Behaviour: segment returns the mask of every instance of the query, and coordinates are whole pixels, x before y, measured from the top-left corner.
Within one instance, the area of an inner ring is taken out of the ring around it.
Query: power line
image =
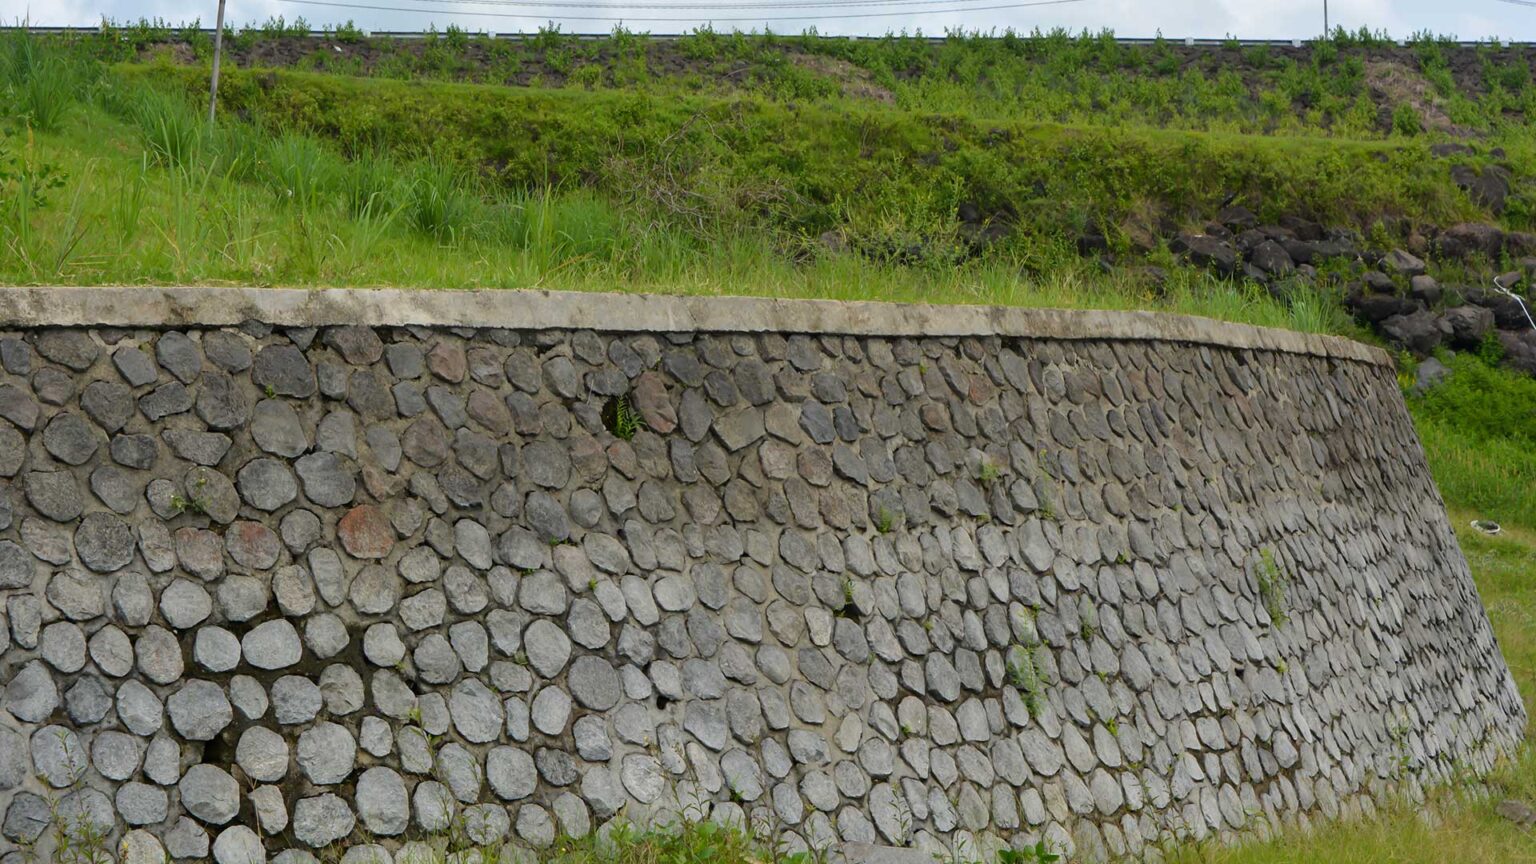
[[[1498,1],[1513,5],[1536,8],[1536,3],[1531,0],[1500,0]]]
[[[630,22],[691,22],[703,20],[723,22],[801,21],[891,17],[938,12],[955,13],[1066,5],[1087,2],[1087,0],[1033,0],[1033,2],[1016,2],[994,5],[887,12],[868,12],[839,15],[740,17],[693,16],[687,17],[650,17],[543,15],[455,10],[448,14],[467,16],[535,20],[557,19],[576,21]],[[393,12],[443,14],[445,10],[342,2],[335,0],[278,0],[282,2],[299,5]],[[562,4],[528,2],[529,6],[554,7]],[[946,0],[928,0],[929,4],[946,2]],[[826,8],[827,4],[812,4],[819,8]],[[730,8],[729,6],[703,8]]]

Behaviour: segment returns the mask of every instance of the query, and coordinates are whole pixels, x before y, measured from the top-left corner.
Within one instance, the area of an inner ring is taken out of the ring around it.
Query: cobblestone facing
[[[43,329],[0,333],[0,843],[7,864],[52,844],[52,818],[106,830],[127,860],[309,861],[343,839],[388,854],[450,827],[480,842],[540,847],[612,820],[690,812],[776,827],[791,846],[847,841],[986,855],[1002,844],[1048,838],[1085,860],[1141,853],[1157,841],[1361,812],[1381,798],[1490,764],[1517,744],[1526,720],[1388,368],[1354,359],[1171,342],[385,328],[244,326],[209,330]],[[623,394],[640,421],[631,440],[609,432],[610,400]]]

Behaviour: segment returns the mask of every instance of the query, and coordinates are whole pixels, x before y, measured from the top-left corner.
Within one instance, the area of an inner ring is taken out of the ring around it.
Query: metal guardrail
[[[1263,39],[1175,38],[1161,37],[1164,43],[1188,47],[1281,47],[1300,48],[1319,40],[1313,39]],[[86,35],[101,32],[101,26],[0,26],[0,33],[22,30],[41,35]],[[443,32],[375,30],[360,30],[361,35],[373,38],[419,40],[444,36]],[[1494,45],[1499,47],[1536,48],[1536,41],[1474,40],[1449,40],[1445,43],[1464,48],[1473,48]],[[471,37],[486,37],[503,40],[520,40],[534,38],[537,34],[533,32],[477,32],[468,33]],[[1114,37],[1117,44],[1128,46],[1148,46],[1157,44],[1159,37]],[[671,41],[687,37],[690,33],[633,33],[634,37],[660,41]],[[611,32],[562,33],[563,36],[584,41],[597,41],[610,38]],[[827,36],[817,38],[845,41],[879,41],[889,37],[882,35]],[[312,30],[301,37],[318,40],[337,38],[335,31]],[[903,37],[920,38],[931,44],[943,44],[948,36]],[[172,35],[187,32],[188,28],[168,27]],[[213,28],[201,27],[196,31],[206,35],[213,35]],[[1401,48],[1411,43],[1406,39],[1391,40]],[[131,30],[134,25],[129,24],[114,28],[120,30]],[[290,38],[300,38],[300,34],[290,32],[284,35]],[[777,34],[781,36],[798,36],[798,34]],[[551,21],[558,20],[558,16],[551,16]]]

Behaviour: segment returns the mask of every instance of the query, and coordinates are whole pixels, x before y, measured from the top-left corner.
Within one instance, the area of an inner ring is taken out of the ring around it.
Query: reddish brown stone
[[[351,509],[338,523],[337,535],[346,551],[353,557],[363,559],[383,559],[391,551],[394,541],[393,531],[388,519],[380,509],[372,505],[360,505]]]
[[[278,560],[281,545],[278,536],[268,527],[258,522],[241,520],[232,524],[225,532],[225,545],[231,557],[242,566],[258,570],[270,569]]]
[[[676,410],[670,401],[663,378],[658,372],[647,371],[636,379],[632,392],[633,405],[640,414],[647,427],[658,434],[668,434],[676,428],[677,424]]]
[[[460,383],[465,379],[467,370],[466,355],[460,346],[440,341],[431,349],[426,358],[428,366],[432,373],[441,379],[454,383]]]

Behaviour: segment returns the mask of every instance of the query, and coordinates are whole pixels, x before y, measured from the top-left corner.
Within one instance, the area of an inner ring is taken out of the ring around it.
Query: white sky
[[[1305,38],[1321,32],[1324,0],[1089,0],[1062,6],[974,11],[923,11],[935,7],[859,7],[856,12],[902,11],[899,16],[840,20],[721,21],[725,18],[800,14],[801,10],[730,9],[743,2],[811,2],[807,0],[707,0],[720,3],[715,28],[751,30],[768,26],[776,32],[796,33],[812,25],[826,34],[874,34],[917,30],[936,35],[948,28],[1029,30],[1033,28],[1110,29],[1123,36],[1150,36],[1160,32],[1170,38],[1194,37]],[[280,0],[228,0],[227,20],[239,25],[281,14],[290,20],[301,15],[314,26],[352,20],[365,29],[415,30],[456,24],[474,31],[506,32],[535,29],[547,19],[561,24],[564,32],[606,32],[614,22],[561,19],[558,8],[439,2],[432,0],[337,0],[363,5],[428,9],[420,13],[300,5]],[[1328,0],[1331,24],[1353,29],[1365,26],[1403,38],[1421,29],[1462,38],[1536,41],[1536,7],[1490,0]],[[198,19],[208,26],[214,18],[217,0],[0,0],[0,18],[7,23],[94,25],[104,16],[118,21],[160,17],[176,23]],[[631,30],[664,33],[683,32],[709,20],[703,17],[687,21],[640,21],[645,17],[696,15],[694,10],[629,9],[615,0],[578,0],[602,4],[603,9],[565,9],[569,15],[626,15]],[[1000,6],[1011,0],[938,0],[937,7]],[[472,16],[463,12],[528,13],[528,18]],[[633,0],[643,5],[659,2],[702,3],[706,0]],[[803,14],[829,15],[826,9]]]

